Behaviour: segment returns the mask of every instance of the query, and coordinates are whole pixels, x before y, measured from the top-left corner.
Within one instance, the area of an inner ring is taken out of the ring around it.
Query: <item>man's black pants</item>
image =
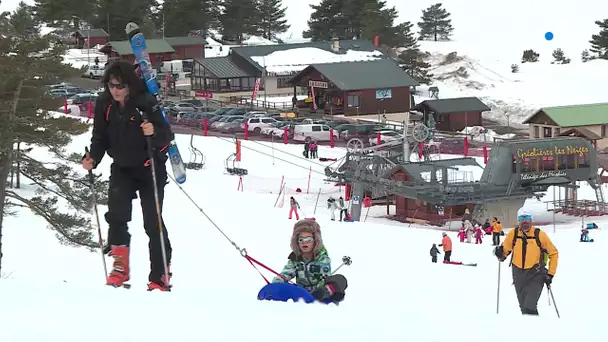
[[[132,201],[138,190],[142,210],[144,227],[149,239],[150,267],[149,281],[159,282],[164,273],[164,267],[156,207],[152,174],[150,166],[141,166],[124,168],[112,163],[111,169],[108,202],[108,211],[105,216],[109,225],[108,238],[108,244],[118,246],[129,246],[131,237],[128,231],[128,224],[131,220],[132,210]],[[164,196],[164,189],[167,179],[167,172],[164,164],[159,161],[156,166],[157,181],[161,210]],[[170,265],[172,250],[163,220],[163,230],[166,250],[167,264]]]

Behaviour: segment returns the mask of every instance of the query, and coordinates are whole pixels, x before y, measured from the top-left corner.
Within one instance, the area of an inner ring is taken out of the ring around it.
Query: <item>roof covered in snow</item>
[[[387,59],[378,59],[370,61],[349,62],[312,64],[293,77],[290,81],[291,84],[299,83],[303,77],[307,75],[312,69],[316,70],[339,89],[345,91],[371,89],[380,89],[404,87],[416,86],[420,84],[410,76],[391,60]]]
[[[378,51],[363,51],[349,50],[344,53],[336,53],[313,47],[303,47],[286,50],[277,51],[265,56],[252,56],[251,59],[263,67],[269,75],[289,75],[302,70],[312,64],[333,63],[376,60],[383,57],[382,53]]]
[[[332,51],[332,42],[326,41],[318,41],[316,42],[312,42],[288,44],[264,45],[233,47],[231,49],[231,53],[237,54],[255,67],[261,72],[264,67],[251,57],[258,57],[267,56],[275,52],[303,48],[315,48],[326,51]],[[371,41],[363,40],[341,40],[339,43],[339,48],[338,53],[345,53],[350,50],[353,51],[364,51],[371,52],[375,51],[375,48]]]

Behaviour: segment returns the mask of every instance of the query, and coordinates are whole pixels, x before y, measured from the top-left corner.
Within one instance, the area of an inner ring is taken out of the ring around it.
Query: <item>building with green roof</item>
[[[608,103],[596,103],[592,104],[585,104],[542,108],[522,122],[529,125],[529,134],[530,138],[547,138],[565,135],[574,135],[584,137],[591,141],[595,142],[597,148],[604,148],[608,147],[608,111]]]

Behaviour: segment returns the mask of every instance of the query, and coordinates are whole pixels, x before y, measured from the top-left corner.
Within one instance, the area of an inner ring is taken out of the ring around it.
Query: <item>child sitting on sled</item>
[[[291,247],[292,251],[285,266],[279,276],[275,277],[272,282],[287,282],[295,278],[297,285],[301,286],[311,293],[317,300],[321,301],[330,299],[334,302],[339,302],[343,300],[345,296],[345,289],[348,287],[346,278],[340,274],[332,275],[331,270],[331,262],[326,249],[323,244],[320,227],[317,222],[309,220],[301,220],[294,225],[291,241]]]

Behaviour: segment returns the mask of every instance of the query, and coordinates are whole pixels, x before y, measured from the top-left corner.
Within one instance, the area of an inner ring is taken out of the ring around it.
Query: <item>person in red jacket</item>
[[[452,242],[447,233],[443,232],[442,234],[443,238],[442,239],[442,243],[438,246],[443,247],[444,255],[444,264],[445,262],[449,262],[452,260],[450,260],[452,252]]]
[[[478,244],[482,244],[482,240],[484,233],[484,232],[480,225],[476,225],[475,230],[475,234],[476,242],[474,243]]]
[[[462,226],[459,231],[459,232],[457,236],[462,244],[463,243],[464,243],[466,236],[465,228],[466,227]]]

